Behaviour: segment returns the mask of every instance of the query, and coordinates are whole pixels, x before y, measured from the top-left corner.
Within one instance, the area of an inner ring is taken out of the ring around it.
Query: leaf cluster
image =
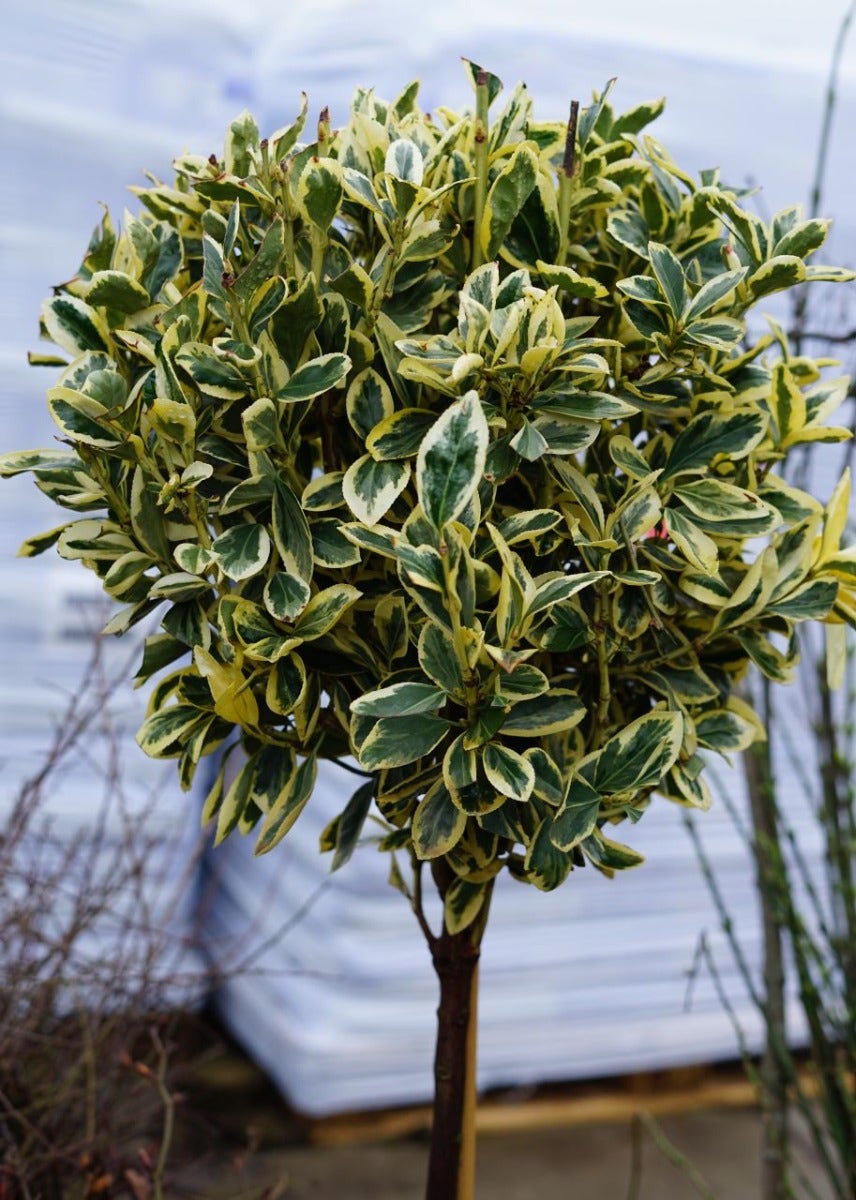
[[[790,207],[765,224],[713,170],[691,178],[645,130],[662,101],[617,114],[605,89],[571,127],[536,120],[525,87],[518,85],[492,123],[483,118],[500,82],[471,63],[476,111],[421,113],[413,84],[390,104],[359,90],[344,128],[332,130],[326,111],[306,143],[306,98],[294,123],[263,140],[248,113],[231,124],[223,155],[179,157],[173,182],[134,189],[143,208],[117,232],[105,214],[77,274],[42,306],[42,332],[72,359],[37,357],[63,367],[47,398],[62,448],[4,455],[2,473],[28,471],[72,519],[24,544],[25,555],[55,547],[95,571],[122,606],[106,629],[119,634],[158,611],[161,627],[147,637],[139,682],[158,676],[139,740],[147,754],[177,758],[182,785],[189,788],[199,761],[238,731],[247,758],[228,785],[225,763],[204,808],[221,838],[259,826],[258,851],[268,851],[289,829],[310,797],[318,758],[355,757],[367,778],[322,838],[338,865],[347,860],[374,804],[381,848],[449,863],[457,881],[445,900],[450,929],[472,922],[498,870],[550,890],[586,861],[608,874],[641,858],[605,833],[612,824],[640,816],[654,789],[685,805],[708,805],[700,751],[738,752],[764,731],[734,688],[752,662],[776,682],[791,678],[800,620],[853,620],[854,554],[839,549],[849,498],[845,479],[827,507],[784,481],[780,466],[794,447],[848,436],[827,422],[848,388],[790,345],[779,327],[749,345],[745,317],[756,301],[806,281],[852,279],[844,270],[809,263],[828,227]]]

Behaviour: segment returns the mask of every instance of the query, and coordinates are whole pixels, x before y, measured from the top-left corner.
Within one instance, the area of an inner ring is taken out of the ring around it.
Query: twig
[[[849,32],[856,10],[856,1],[850,6],[840,24],[833,50],[828,77],[823,116],[810,201],[810,215],[815,218],[821,210],[822,198],[833,119],[837,101],[837,90],[842,56]]]
[[[633,1116],[630,1125],[630,1164],[628,1184],[625,1200],[639,1200],[642,1182],[643,1162],[642,1126],[637,1114]]]
[[[579,110],[579,101],[573,100],[570,105],[569,119],[567,124],[565,146],[562,165],[559,175],[558,195],[559,230],[560,238],[559,265],[565,265],[567,257],[572,190],[574,177],[577,169],[576,156],[576,141]]]
[[[423,861],[413,857],[413,885],[412,908],[421,929],[431,952],[436,948],[437,936],[431,928],[424,911],[423,902],[422,873]]]
[[[164,1200],[163,1183],[165,1170],[173,1139],[175,1108],[175,1097],[167,1085],[168,1054],[156,1028],[152,1027],[149,1034],[157,1053],[157,1065],[154,1077],[158,1093],[163,1106],[163,1125],[158,1156],[152,1175],[155,1200]]]
[[[732,918],[695,824],[688,815],[684,814],[683,821],[695,848],[702,873],[716,907],[722,929],[725,934],[739,970],[742,979],[754,1004],[759,1010],[763,1010],[763,1003],[755,982],[750,966],[735,932]]]
[[[766,1031],[765,1047],[761,1066],[763,1145],[761,1168],[761,1200],[781,1200],[786,1190],[786,1178],[790,1154],[788,1084],[790,1072],[783,1069],[775,1044],[786,1045],[785,978],[782,929],[778,917],[775,885],[782,871],[778,812],[774,787],[770,743],[769,739],[751,746],[742,756],[754,833],[752,844],[763,933],[764,1016]],[[773,713],[769,682],[762,680],[761,718],[767,730],[772,727]]]
[[[648,1112],[640,1111],[636,1118],[649,1135],[656,1146],[672,1164],[682,1170],[697,1193],[705,1200],[717,1200],[716,1195],[700,1173],[668,1138],[660,1126]]]
[[[831,344],[849,344],[856,339],[856,327],[843,333],[833,333],[829,331],[820,331],[800,330],[799,337],[803,340],[811,340]]]
[[[763,1018],[766,1014],[766,1008],[758,991],[747,960],[735,932],[732,920],[712,868],[692,819],[685,814],[684,822],[694,843],[703,875],[710,891],[742,980],[755,1006]],[[795,1063],[786,1042],[782,1040],[777,1031],[768,1030],[771,1050],[775,1055],[780,1069],[787,1072],[788,1085],[793,1088],[795,1100],[812,1134],[816,1149],[822,1160],[825,1173],[832,1183],[838,1179],[837,1168],[830,1155],[826,1137],[813,1105],[806,1096],[795,1068]],[[747,1075],[761,1096],[762,1092],[761,1080],[752,1060],[739,1022],[716,969],[713,959],[705,945],[703,951],[721,1003],[728,1014],[737,1033],[742,1058]]]
[[[488,72],[479,71],[476,83],[476,108],[474,124],[474,161],[475,165],[474,208],[471,254],[471,265],[473,270],[479,267],[484,261],[481,245],[481,227],[487,199],[489,178],[489,107],[490,101]]]
[[[813,218],[820,214],[833,123],[838,95],[838,83],[843,52],[856,9],[855,0],[846,11],[838,30],[830,63],[824,104],[822,121],[809,204],[809,215]],[[808,302],[808,289],[804,286],[796,292],[793,308],[793,325],[791,336],[795,353],[800,354],[803,336],[802,328],[805,324]]]
[[[229,968],[225,975],[234,975],[246,972],[268,950],[277,944],[295,927],[305,918],[323,894],[331,885],[332,879],[328,876],[312,891],[307,899],[268,937],[249,951],[245,957]]]

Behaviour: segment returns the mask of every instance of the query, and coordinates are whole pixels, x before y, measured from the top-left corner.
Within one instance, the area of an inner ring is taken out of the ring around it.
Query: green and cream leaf
[[[433,425],[421,442],[416,465],[416,485],[420,506],[428,519],[438,531],[461,514],[472,499],[481,481],[484,472],[489,435],[488,427],[480,400],[475,392],[469,392],[460,400],[451,405]]]

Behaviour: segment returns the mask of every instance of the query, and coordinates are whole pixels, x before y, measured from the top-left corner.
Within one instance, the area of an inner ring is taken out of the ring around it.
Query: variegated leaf
[[[280,476],[275,483],[271,514],[271,533],[282,563],[288,574],[295,575],[307,585],[311,582],[313,575],[313,547],[309,523],[300,503],[292,490]]]
[[[268,706],[272,711],[280,715],[289,715],[302,701],[306,688],[306,669],[298,655],[292,654],[273,663],[269,672],[266,686],[265,699]]]
[[[565,881],[572,868],[572,861],[570,856],[555,845],[550,836],[552,817],[546,817],[540,822],[528,847],[525,860],[526,879],[540,890],[547,891],[553,890]]]
[[[448,889],[444,898],[444,924],[450,934],[459,934],[471,926],[483,908],[487,895],[487,886],[482,883],[475,883],[462,879],[455,879]]]
[[[253,854],[259,855],[269,852],[288,832],[297,820],[311,796],[314,787],[317,771],[317,759],[315,753],[305,757],[291,777],[287,785],[271,805],[260,830]]]
[[[430,684],[401,682],[365,694],[351,703],[351,711],[359,715],[378,717],[392,716],[397,717],[410,716],[426,712],[436,712],[446,701],[445,691]]]
[[[356,602],[362,593],[350,584],[336,584],[314,595],[302,612],[294,624],[294,634],[305,641],[316,639],[327,633]]]
[[[490,742],[484,748],[482,761],[487,779],[500,794],[517,801],[524,802],[531,796],[535,781],[535,773],[531,762],[522,755],[496,742]]]
[[[86,293],[87,304],[97,307],[112,309],[128,314],[134,313],[151,305],[151,299],[147,290],[135,279],[121,271],[113,270],[102,270],[93,275]]]
[[[89,304],[75,296],[60,294],[44,302],[41,311],[41,319],[52,341],[74,356],[89,350],[108,350],[110,345],[110,334],[106,322]]]
[[[438,746],[450,729],[449,721],[423,713],[417,716],[387,717],[379,719],[359,749],[359,762],[368,770],[380,770],[408,765],[429,754]]]
[[[168,706],[153,712],[147,717],[137,734],[136,741],[147,755],[158,758],[177,757],[180,752],[181,744],[200,719],[200,711],[195,706],[186,704]]]
[[[264,527],[254,522],[247,522],[232,527],[213,541],[211,549],[215,562],[227,577],[236,581],[247,579],[263,570],[270,556],[271,546],[270,536]]]
[[[424,673],[449,695],[459,697],[464,695],[464,682],[462,669],[453,639],[445,629],[428,621],[423,627],[419,640],[419,662]]]
[[[718,454],[734,459],[744,458],[759,444],[765,433],[765,420],[761,411],[745,409],[721,415],[713,411],[707,411],[694,418],[674,440],[661,479],[665,481],[678,475],[706,469]]]
[[[301,174],[298,186],[298,203],[306,216],[319,232],[325,235],[337,215],[342,199],[344,190],[337,164],[334,160],[316,158],[308,163]]]
[[[682,315],[687,301],[685,276],[680,262],[668,246],[650,241],[648,248],[650,263],[662,292],[675,319],[679,319]]]
[[[550,829],[550,839],[558,848],[567,852],[591,835],[595,828],[602,801],[600,793],[579,774],[573,777]]]
[[[655,786],[675,761],[681,749],[684,729],[681,713],[661,710],[643,716],[629,723],[580,768],[580,773],[600,795],[631,792]]]
[[[369,780],[355,792],[338,819],[337,824],[334,855],[331,870],[336,871],[350,859],[357,844],[374,797],[375,783]]]
[[[413,819],[412,832],[414,852],[420,860],[437,858],[451,850],[460,840],[464,832],[467,819],[465,815],[455,804],[443,780],[439,778],[428,790],[416,809]]]
[[[365,525],[372,526],[382,519],[407,486],[411,472],[408,463],[397,461],[378,461],[369,453],[356,460],[346,472],[342,482],[342,490],[345,500],[354,516]]]
[[[572,729],[582,721],[586,713],[585,706],[574,692],[561,688],[553,688],[548,695],[521,702],[513,707],[502,725],[502,735],[512,737],[539,737]]]
[[[538,165],[537,155],[528,143],[523,143],[514,152],[491,186],[487,199],[481,227],[477,232],[484,258],[488,260],[495,258],[511,229],[513,223],[536,184]]]
[[[276,399],[289,403],[303,402],[314,398],[342,384],[351,366],[351,360],[346,354],[332,353],[311,360],[295,370],[286,384],[277,390]]]
[[[264,586],[263,599],[265,608],[277,621],[294,622],[305,609],[311,598],[310,586],[298,575],[285,571],[275,571]]]
[[[393,415],[394,404],[390,387],[379,373],[372,368],[368,368],[360,373],[349,386],[346,398],[346,408],[350,425],[364,442],[376,426]]]
[[[778,563],[775,551],[772,547],[767,547],[756,559],[746,572],[741,582],[718,612],[713,625],[713,629],[733,628],[746,624],[765,609],[778,579]]]
[[[624,844],[607,838],[599,830],[595,830],[592,835],[581,843],[583,853],[596,868],[608,877],[612,877],[615,871],[629,869],[641,865],[644,861],[643,855]]]
[[[461,400],[450,406],[434,424],[422,441],[417,458],[416,481],[419,502],[426,516],[438,530],[457,517],[472,499],[483,475],[489,436],[488,428],[480,400],[475,392],[469,392]]]
[[[391,460],[411,457],[416,454],[423,439],[435,421],[435,415],[427,410],[412,408],[408,408],[391,413],[379,421],[370,431],[365,438],[366,449],[378,460]]]

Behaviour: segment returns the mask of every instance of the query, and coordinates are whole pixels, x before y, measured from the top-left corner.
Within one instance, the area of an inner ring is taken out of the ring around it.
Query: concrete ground
[[[677,1166],[655,1143],[648,1129],[615,1124],[485,1135],[479,1138],[477,1200],[697,1200],[758,1200],[760,1121],[752,1110],[709,1110],[662,1118],[656,1125],[686,1163]],[[210,1160],[180,1173],[178,1194],[205,1200],[235,1200],[239,1197],[294,1200],[421,1200],[428,1147],[423,1137],[391,1143],[325,1147],[297,1146],[253,1153],[244,1160]],[[805,1139],[798,1137],[802,1167],[822,1200],[830,1196]]]
[[[742,1068],[736,1063],[643,1074],[619,1079],[492,1092],[481,1108],[482,1131],[478,1138],[477,1200],[715,1200],[759,1200],[761,1122]],[[179,1086],[186,1098],[179,1108],[164,1197],[179,1200],[422,1200],[428,1155],[427,1111],[414,1109],[333,1118],[312,1124],[289,1110],[262,1071],[233,1042],[209,1029],[202,1037],[189,1026],[183,1038],[190,1066]],[[791,1141],[797,1161],[795,1200],[834,1200],[805,1129],[795,1122]],[[633,1114],[658,1113],[657,1119]]]

